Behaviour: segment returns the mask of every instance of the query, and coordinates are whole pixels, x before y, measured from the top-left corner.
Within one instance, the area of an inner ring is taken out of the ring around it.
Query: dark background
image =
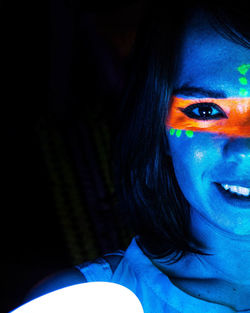
[[[116,249],[124,249],[130,241],[132,235],[131,231],[122,225],[119,216],[111,169],[111,161],[110,148],[115,134],[112,132],[116,108],[126,77],[131,52],[142,10],[142,1],[120,1],[115,5],[107,0],[101,5],[94,1],[89,4],[82,1],[51,0],[51,1],[8,2],[1,5],[1,72],[2,76],[1,91],[1,121],[2,129],[1,166],[2,189],[1,206],[1,282],[4,291],[1,296],[1,312],[7,312],[19,306],[28,290],[38,281],[55,271],[89,260]]]

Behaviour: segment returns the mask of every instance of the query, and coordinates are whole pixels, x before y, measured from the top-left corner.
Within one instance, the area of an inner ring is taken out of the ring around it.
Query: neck
[[[250,237],[231,234],[220,229],[211,223],[197,211],[191,207],[191,230],[194,236],[202,242],[206,248],[201,251],[211,254],[211,256],[196,255],[200,261],[210,277],[213,278],[229,282],[233,284],[244,286],[250,288],[250,273],[249,269],[250,265]]]

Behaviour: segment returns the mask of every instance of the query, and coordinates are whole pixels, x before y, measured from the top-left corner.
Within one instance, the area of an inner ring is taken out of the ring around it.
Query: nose
[[[224,156],[228,162],[233,162],[244,165],[249,171],[250,169],[250,140],[249,136],[248,138],[238,137],[240,138],[231,138],[229,139],[224,147]]]

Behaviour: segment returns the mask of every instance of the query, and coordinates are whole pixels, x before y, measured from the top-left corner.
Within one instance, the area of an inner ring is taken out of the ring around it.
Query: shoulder
[[[98,258],[91,262],[86,262],[75,267],[83,274],[87,281],[108,281],[112,280],[112,277],[116,269],[123,258],[125,252],[121,250],[117,250],[117,251],[103,255],[103,256]]]
[[[34,299],[40,296],[44,295],[48,293],[56,290],[62,288],[76,284],[82,283],[86,282],[86,278],[84,276],[78,269],[74,268],[70,268],[60,271],[56,272],[46,277],[35,285],[28,293],[25,298],[23,302],[25,303]]]

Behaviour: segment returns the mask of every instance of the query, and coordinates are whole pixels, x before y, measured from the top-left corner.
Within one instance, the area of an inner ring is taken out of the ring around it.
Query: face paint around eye
[[[209,132],[221,135],[236,137],[250,137],[250,98],[231,98],[219,99],[207,98],[196,100],[198,99],[185,99],[174,96],[172,96],[170,111],[165,123],[167,127],[180,130],[190,131]],[[204,104],[209,105],[217,110],[210,110],[210,115],[202,118],[198,116],[198,112],[191,109],[204,106]]]

